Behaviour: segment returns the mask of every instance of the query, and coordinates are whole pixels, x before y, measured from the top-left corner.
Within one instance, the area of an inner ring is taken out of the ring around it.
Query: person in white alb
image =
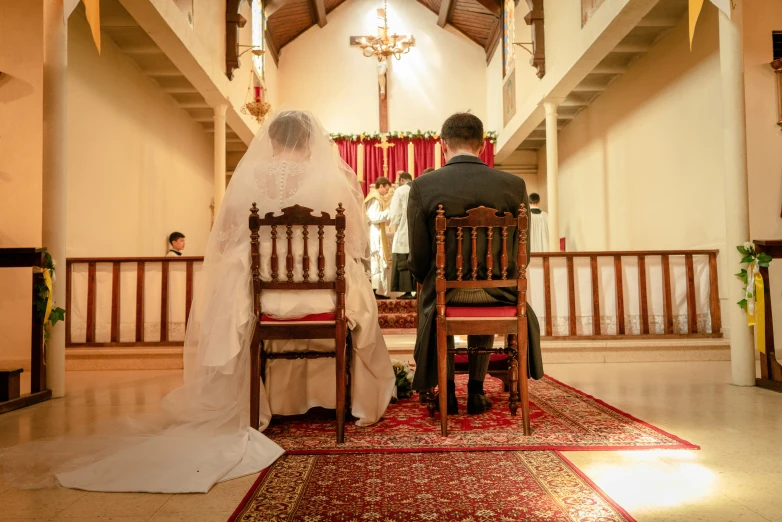
[[[529,196],[531,216],[530,227],[530,240],[531,252],[549,252],[549,239],[548,214],[539,208],[540,200],[539,194],[532,192]]]
[[[409,249],[407,211],[410,183],[413,179],[411,173],[403,172],[398,175],[400,185],[394,193],[390,208],[390,221],[394,234],[392,244],[392,274],[391,291],[404,294],[399,299],[412,299],[415,288],[415,281],[407,265]]]
[[[390,213],[388,201],[390,197],[391,183],[389,179],[381,176],[376,181],[374,186],[365,199],[365,210],[367,219],[369,223],[369,239],[371,274],[371,283],[377,299],[388,299],[387,295],[389,291],[387,274],[390,258],[390,243],[386,227],[389,221]]]

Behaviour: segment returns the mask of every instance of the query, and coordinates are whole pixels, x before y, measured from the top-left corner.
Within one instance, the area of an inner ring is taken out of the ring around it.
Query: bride
[[[249,208],[256,201],[261,216],[295,204],[334,215],[339,202],[346,208],[346,312],[353,343],[352,413],[361,427],[379,421],[393,393],[394,376],[390,358],[378,324],[376,303],[364,267],[368,245],[368,228],[364,222],[363,199],[355,174],[338,156],[327,133],[311,114],[295,111],[277,113],[261,129],[235,171],[208,242],[198,291],[191,312],[184,347],[184,385],[168,394],[160,405],[163,413],[134,423],[135,435],[114,442],[113,448],[89,459],[93,462],[55,475],[64,487],[98,491],[164,492],[168,493],[207,492],[215,483],[260,471],[274,462],[285,450],[250,426],[250,344],[254,327],[250,265]],[[299,414],[315,406],[335,408],[335,373],[333,359],[297,360],[274,359],[267,367],[266,386],[261,388],[261,430],[267,426],[273,414]],[[261,301],[264,314],[279,318],[296,318],[335,310],[335,297],[330,291],[264,292]],[[268,350],[333,350],[326,341],[291,341],[266,344]],[[269,279],[270,238],[262,238],[262,278]],[[326,262],[326,277],[335,278],[333,231]],[[284,259],[286,241],[278,241],[278,254]],[[302,266],[297,266],[294,275],[301,282]]]

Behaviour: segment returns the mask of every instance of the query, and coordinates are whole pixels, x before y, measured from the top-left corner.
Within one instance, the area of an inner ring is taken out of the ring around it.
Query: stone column
[[[547,209],[549,224],[549,248],[551,252],[556,252],[560,251],[560,240],[558,210],[558,132],[557,109],[561,100],[547,100],[543,102],[545,111],[546,127],[546,150],[547,166],[546,170],[547,180]]]
[[[719,18],[720,64],[721,69],[723,150],[725,168],[724,173],[726,240],[724,258],[726,269],[723,274],[728,295],[727,304],[730,332],[732,381],[734,385],[751,386],[755,384],[755,366],[752,330],[747,325],[746,315],[735,303],[744,298],[743,285],[733,274],[738,271],[741,257],[735,247],[749,241],[748,187],[747,164],[745,101],[742,27],[743,21],[742,2],[737,2],[730,19],[720,10]]]
[[[55,259],[57,279],[53,291],[55,304],[65,308],[66,227],[67,159],[66,137],[67,133],[67,24],[63,18],[63,0],[44,0],[43,5],[43,90],[42,94],[43,114],[42,159],[42,244]],[[62,322],[52,329],[46,352],[47,376],[47,387],[51,389],[53,397],[65,396],[65,328]]]
[[[226,118],[227,104],[221,103],[214,108],[214,207],[215,219],[218,214],[225,194],[226,186]]]

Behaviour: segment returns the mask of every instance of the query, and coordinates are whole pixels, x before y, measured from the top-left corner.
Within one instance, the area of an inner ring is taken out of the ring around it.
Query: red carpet
[[[532,436],[523,436],[520,409],[517,417],[511,417],[508,408],[508,395],[502,391],[502,383],[496,379],[487,379],[485,392],[493,402],[493,409],[483,415],[471,416],[466,414],[466,376],[457,376],[457,391],[461,414],[449,417],[449,437],[440,437],[439,414],[432,418],[416,396],[389,407],[383,419],[373,426],[360,428],[351,423],[346,425],[344,445],[335,444],[335,423],[333,412],[313,411],[304,416],[274,418],[264,433],[290,452],[300,454],[398,452],[516,450],[623,450],[646,449],[698,449],[698,447],[639,420],[586,394],[548,377],[538,381],[530,381]]]
[[[596,522],[633,521],[632,517],[612,501],[568,461],[556,452],[537,451],[531,452],[410,453],[357,455],[286,455],[262,473],[230,520],[244,522],[278,520],[319,522],[371,520],[394,521],[461,521],[484,522],[497,521]]]

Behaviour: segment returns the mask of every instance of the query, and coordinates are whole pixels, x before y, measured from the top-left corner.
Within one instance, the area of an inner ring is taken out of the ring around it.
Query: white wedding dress
[[[344,205],[346,218],[346,311],[353,342],[352,412],[360,426],[379,421],[394,391],[394,372],[377,320],[377,306],[364,268],[368,242],[362,195],[355,175],[336,154],[329,136],[311,115],[296,111],[277,114],[262,127],[234,174],[208,242],[199,292],[193,303],[184,348],[184,385],[164,397],[160,414],[135,419],[123,435],[73,441],[56,441],[21,452],[24,458],[48,459],[45,454],[79,449],[73,460],[55,469],[57,479],[63,486],[94,491],[183,493],[208,491],[215,483],[260,471],[274,462],[284,450],[261,433],[249,427],[250,345],[254,327],[250,266],[249,208],[255,201],[262,215],[296,204],[333,215],[339,202]],[[268,425],[272,414],[304,414],[311,406],[335,407],[335,372],[333,359],[270,361],[260,403],[262,429]],[[334,295],[328,291],[266,292],[262,295],[263,314],[281,318],[293,318],[334,310]],[[333,349],[333,342],[270,342],[269,350]],[[335,278],[334,232],[326,235],[327,278]],[[269,280],[270,236],[262,231],[262,278]],[[278,241],[278,254],[285,259],[287,237]],[[302,248],[301,230],[294,235],[296,249]],[[310,234],[310,252],[316,251],[316,234]],[[295,277],[301,281],[301,266],[295,267]]]

